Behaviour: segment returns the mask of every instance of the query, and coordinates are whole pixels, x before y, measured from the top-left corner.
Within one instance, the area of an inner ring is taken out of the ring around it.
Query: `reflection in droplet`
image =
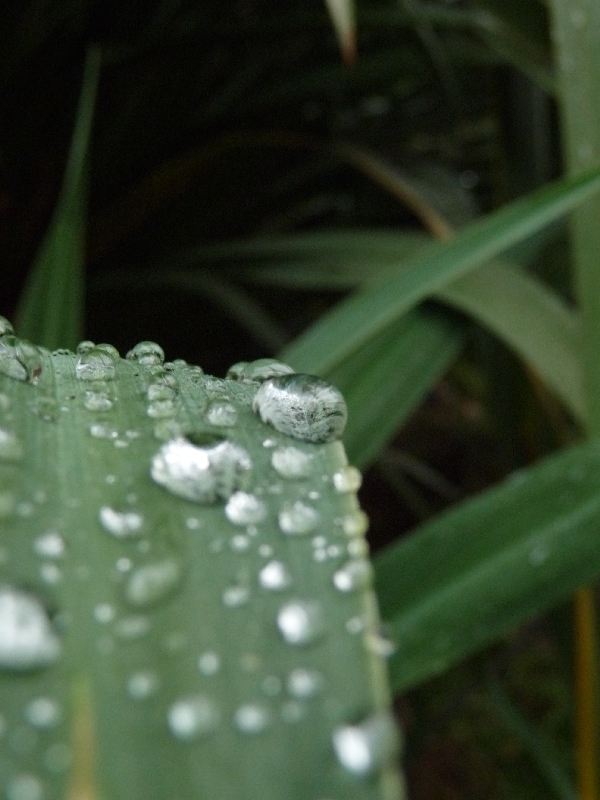
[[[337,728],[333,733],[332,739],[335,752],[339,762],[347,771],[360,776],[369,774],[380,768],[391,759],[398,749],[398,735],[395,723],[390,713],[381,711],[374,714],[357,725],[347,725]]]
[[[108,506],[102,506],[99,512],[99,520],[105,530],[118,538],[125,538],[139,534],[143,524],[143,517],[139,513],[130,511],[122,512],[116,510]]]
[[[183,741],[188,741],[213,732],[218,726],[220,719],[220,715],[217,707],[213,700],[202,695],[193,695],[179,700],[172,705],[168,712],[168,724],[173,736]]]
[[[277,625],[285,641],[289,644],[299,646],[308,645],[320,638],[324,631],[324,623],[322,607],[317,601],[305,599],[297,599],[287,603],[280,608],[277,617]]]
[[[84,381],[102,381],[115,379],[116,371],[115,356],[97,346],[87,351],[80,356],[75,367],[75,374],[78,379]]]
[[[346,404],[341,394],[336,388],[316,377],[308,375],[291,375],[271,379],[262,384],[254,396],[252,407],[259,415],[263,422],[269,423],[279,432],[300,440],[316,443],[330,442],[340,438],[344,430],[347,418]]]
[[[320,517],[316,509],[300,500],[284,504],[278,516],[279,526],[282,532],[288,535],[302,535],[307,534],[314,530],[319,522]]]
[[[246,525],[255,524],[263,520],[267,513],[267,508],[264,502],[253,494],[245,492],[239,491],[231,495],[225,507],[225,513],[228,519],[233,523],[237,525]]]
[[[60,641],[52,629],[48,616],[42,604],[34,595],[8,586],[0,587],[0,669],[25,670],[46,666],[56,661],[60,654],[61,648]]]

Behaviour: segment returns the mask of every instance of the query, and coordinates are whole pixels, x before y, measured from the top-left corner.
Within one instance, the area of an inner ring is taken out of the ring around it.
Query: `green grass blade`
[[[343,797],[349,800],[398,800],[403,794],[389,735],[375,746],[383,762],[369,775],[359,776],[340,766],[332,744],[332,732],[341,724],[354,723],[390,706],[385,664],[368,642],[377,638],[378,615],[367,569],[352,591],[337,589],[333,577],[349,559],[365,557],[364,524],[354,493],[335,490],[331,475],[347,463],[340,443],[313,444],[288,437],[261,421],[250,405],[258,385],[206,377],[200,369],[178,362],[161,367],[115,358],[106,350],[91,352],[105,364],[93,380],[76,379],[74,355],[44,350],[27,383],[0,373],[0,424],[7,433],[0,439],[0,694],[6,734],[0,741],[0,781],[10,797],[34,796],[54,800],[95,797],[111,800],[232,800],[314,800],[318,797]],[[253,469],[219,473],[221,491],[237,480],[266,505],[267,517],[236,526],[224,512],[223,501],[207,504],[185,500],[156,484],[149,475],[153,455],[179,430],[193,437],[222,436],[245,448]],[[32,597],[41,620],[46,663],[10,663],[12,615],[6,604],[6,585]],[[287,643],[276,625],[280,609],[295,598],[308,599],[324,623],[304,645]],[[285,504],[301,499],[318,510],[314,533],[284,535],[277,519]],[[306,478],[282,480],[270,464],[274,449],[292,445],[309,457]],[[286,567],[290,583],[267,589],[260,572],[275,559]],[[214,425],[213,408],[230,402],[228,427]],[[148,386],[159,392],[158,400],[147,400]]]
[[[566,213],[600,189],[600,170],[594,170],[580,177],[565,179],[511,204],[464,229],[453,241],[440,245],[430,254],[411,263],[406,271],[381,285],[364,291],[344,301],[325,317],[315,324],[284,351],[282,358],[299,370],[320,374],[332,369],[378,331],[422,300],[478,265],[496,256],[501,252]]]
[[[399,647],[391,662],[392,685],[396,691],[413,686],[483,648],[523,622],[558,603],[578,587],[600,575],[600,554],[597,544],[597,522],[599,513],[600,445],[595,441],[568,450],[531,468],[516,473],[499,486],[443,514],[405,540],[381,553],[376,560],[376,582],[382,613],[396,635]]]
[[[87,163],[96,93],[100,70],[100,51],[94,47],[87,54],[75,126],[63,186],[54,215],[30,272],[17,312],[17,326],[22,335],[51,349],[62,347],[74,347],[81,336],[83,316],[83,283],[85,226],[87,181]]]

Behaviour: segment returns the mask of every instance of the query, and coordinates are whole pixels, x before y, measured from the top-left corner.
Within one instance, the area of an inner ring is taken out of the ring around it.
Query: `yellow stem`
[[[595,686],[596,661],[595,646],[595,607],[593,590],[587,587],[577,591],[575,595],[575,647],[577,770],[579,800],[596,800],[597,793],[596,742],[596,709]]]

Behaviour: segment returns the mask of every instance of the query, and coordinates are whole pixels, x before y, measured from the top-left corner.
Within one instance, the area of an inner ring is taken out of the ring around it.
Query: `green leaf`
[[[418,529],[413,535],[381,553],[376,559],[376,585],[382,613],[397,639],[398,649],[390,664],[393,690],[401,691],[441,672],[509,632],[513,628],[564,599],[577,588],[595,579],[600,572],[600,554],[597,544],[597,522],[600,511],[600,443],[595,441],[570,449],[531,468],[516,472],[505,483],[455,508]]]
[[[507,248],[561,216],[592,195],[600,189],[600,171],[596,169],[580,177],[564,179],[506,206],[493,214],[468,226],[449,243],[440,244],[428,254],[411,262],[406,270],[382,284],[359,293],[344,301],[287,348],[282,355],[283,359],[301,371],[325,373],[339,363],[380,330],[422,300],[478,265],[491,259]]]
[[[87,184],[87,163],[96,93],[100,71],[100,50],[91,47],[86,59],[77,115],[63,186],[54,215],[30,272],[17,312],[17,326],[22,335],[51,349],[62,347],[74,347],[81,336],[83,313],[83,286],[85,219]]]
[[[53,800],[100,797],[110,800],[210,800],[342,797],[352,800],[395,800],[403,795],[396,767],[385,664],[366,643],[377,638],[378,615],[365,559],[364,519],[353,493],[336,490],[331,476],[347,464],[340,442],[320,444],[291,438],[261,421],[251,406],[257,383],[212,378],[182,361],[162,366],[158,346],[137,348],[138,359],[119,359],[106,344],[76,357],[63,351],[12,351],[8,338],[0,357],[0,530],[0,692],[6,736],[0,739],[0,777],[9,797],[38,796]],[[358,776],[341,765],[331,739],[336,729],[368,720],[373,774]],[[199,479],[177,484],[166,456],[186,471],[186,458],[217,437],[245,450],[211,468],[197,461]],[[304,478],[284,479],[272,466],[273,451],[292,446],[304,455]],[[234,489],[253,493],[255,514],[252,519],[224,502]],[[205,497],[218,491],[217,502],[195,502],[179,495],[191,486]]]

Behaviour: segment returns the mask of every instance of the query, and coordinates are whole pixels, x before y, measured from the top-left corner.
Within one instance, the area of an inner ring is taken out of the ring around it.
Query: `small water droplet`
[[[251,469],[252,463],[249,454],[238,445],[228,440],[215,441],[202,445],[197,445],[185,438],[176,438],[166,443],[153,458],[151,469],[152,478],[158,483],[174,494],[196,502],[207,503],[215,502],[218,498],[227,499],[244,484]]]
[[[232,404],[228,402],[217,401],[213,401],[208,407],[205,413],[205,419],[209,424],[220,427],[232,427],[237,423],[238,413],[236,407]]]
[[[398,645],[390,636],[381,631],[372,632],[367,630],[364,641],[366,649],[375,654],[383,658],[390,658],[398,649]]]
[[[150,341],[142,341],[137,344],[130,350],[126,353],[126,359],[139,363],[140,365],[149,367],[163,364],[165,357],[163,349],[157,343]]]
[[[258,549],[259,555],[265,558],[270,558],[273,554],[274,550],[273,550],[272,546],[265,544],[261,544]]]
[[[231,495],[225,506],[225,513],[228,519],[233,523],[237,525],[246,525],[255,524],[261,521],[266,517],[267,509],[266,504],[253,494],[239,491]]]
[[[149,564],[139,567],[132,572],[126,584],[125,595],[128,602],[137,607],[143,607],[157,602],[170,594],[180,581],[182,571],[179,562],[174,559],[170,558],[153,564]]]
[[[8,586],[0,587],[0,668],[12,670],[26,670],[46,666],[56,661],[60,654],[61,648],[60,641],[53,631],[47,614],[42,604],[34,595]]]
[[[320,638],[324,631],[324,624],[322,608],[317,601],[305,599],[296,599],[287,603],[280,608],[277,617],[277,625],[285,641],[289,644],[299,646],[308,645]]]
[[[40,566],[39,573],[41,579],[46,583],[52,585],[59,583],[62,579],[62,573],[60,568],[55,563],[45,563]]]
[[[190,530],[199,530],[204,524],[204,522],[196,517],[188,517],[185,521],[186,527]]]
[[[179,382],[177,378],[173,373],[168,371],[164,366],[153,366],[148,368],[148,371],[152,377],[152,384],[154,387],[163,386],[173,390],[173,392],[177,393],[179,389]],[[148,395],[149,399],[154,399],[153,398]],[[167,398],[156,398],[155,399],[165,399]]]
[[[90,426],[89,431],[92,437],[100,439],[118,439],[118,431],[112,426],[102,423],[94,423]]]
[[[198,670],[205,676],[211,676],[216,674],[220,669],[221,663],[220,658],[216,652],[212,651],[206,651],[199,656],[198,661]]]
[[[6,794],[7,800],[42,800],[44,792],[42,782],[36,776],[29,774],[19,774],[9,779],[6,785]]]
[[[367,515],[361,510],[357,510],[345,516],[340,520],[344,533],[348,536],[363,536],[366,532],[368,530],[369,522]]]
[[[142,515],[136,512],[128,511],[120,512],[108,506],[102,506],[99,512],[99,519],[102,526],[109,533],[118,538],[126,538],[140,534],[143,523],[143,519]]]
[[[94,412],[104,412],[109,410],[113,407],[113,403],[105,392],[92,391],[90,390],[85,392],[84,407],[88,410]]]
[[[0,337],[0,372],[8,377],[21,381],[37,382],[42,372],[42,358],[39,349],[27,341],[9,334]]]
[[[16,462],[21,460],[23,456],[23,446],[16,434],[10,431],[0,428],[0,461]]]
[[[61,716],[61,710],[57,701],[52,698],[46,697],[38,697],[28,703],[24,711],[24,716],[28,723],[37,728],[44,729],[55,727],[60,722]]]
[[[222,601],[225,606],[229,608],[234,608],[239,607],[248,603],[250,595],[248,588],[243,586],[231,586],[224,591],[222,597]]]
[[[34,540],[34,550],[38,555],[49,558],[59,558],[65,554],[66,544],[61,534],[56,531],[49,530]]]
[[[10,335],[14,335],[14,329],[12,325],[9,320],[2,316],[0,316],[0,336]]]
[[[304,668],[296,668],[289,673],[286,683],[286,687],[289,694],[299,699],[306,699],[314,696],[322,691],[324,684],[324,679],[321,673],[316,670]]]
[[[358,491],[362,482],[362,477],[359,470],[352,466],[345,466],[333,474],[333,483],[336,490],[340,493],[348,493]]]
[[[213,700],[202,695],[193,695],[179,700],[170,707],[168,713],[168,726],[175,737],[183,741],[188,741],[213,732],[218,727],[220,720],[219,710]]]
[[[267,709],[260,705],[256,704],[245,704],[236,709],[234,716],[234,726],[241,732],[245,734],[258,734],[265,730],[268,726],[270,722],[270,714]]]
[[[92,349],[96,346],[94,342],[90,340],[83,340],[77,345],[76,352],[78,355],[82,355]]]
[[[371,563],[367,559],[357,558],[348,561],[334,574],[333,579],[334,586],[341,592],[351,592],[366,588],[372,584],[373,570]]]
[[[359,776],[367,775],[380,768],[391,759],[396,752],[399,744],[396,726],[392,717],[388,712],[377,712],[356,725],[346,725],[338,727],[333,733],[332,737],[334,750],[341,766],[349,772]]]
[[[369,545],[365,538],[360,537],[351,540],[347,545],[347,551],[349,556],[358,558],[363,557],[367,557],[369,553]]]
[[[134,639],[143,637],[150,631],[151,625],[150,621],[147,616],[139,615],[131,615],[133,616],[124,617],[116,622],[114,630],[116,635],[123,639]]]
[[[118,572],[123,573],[130,571],[132,569],[133,563],[131,559],[126,557],[119,557],[116,562],[115,567]]]
[[[87,351],[80,356],[75,367],[75,372],[77,379],[84,381],[102,381],[115,379],[116,371],[116,358],[111,354],[96,346]]]
[[[272,466],[281,477],[290,480],[307,478],[310,475],[313,458],[311,454],[304,452],[293,446],[288,446],[274,451],[271,458]]]
[[[346,404],[341,394],[336,388],[316,377],[308,375],[292,375],[267,380],[257,391],[253,400],[252,407],[259,415],[262,421],[270,424],[279,432],[300,440],[316,443],[330,442],[340,438],[344,430],[347,418]]]
[[[284,504],[278,516],[278,520],[281,531],[287,535],[304,535],[309,533],[315,529],[319,522],[320,518],[319,514],[316,509],[300,500]]]
[[[264,358],[249,362],[239,362],[231,366],[226,375],[227,379],[250,383],[253,382],[263,382],[271,378],[294,374],[294,370],[289,366],[272,358]]]
[[[259,583],[264,588],[273,591],[280,591],[285,589],[291,585],[291,576],[285,565],[280,561],[274,560],[267,563],[259,572]]]
[[[366,624],[364,618],[360,616],[354,616],[347,620],[345,624],[345,627],[348,633],[352,635],[357,635],[361,633],[365,630]]]
[[[111,622],[115,618],[116,614],[115,608],[111,605],[106,603],[102,603],[95,606],[94,611],[94,616],[96,620],[100,623],[105,624]]]
[[[159,679],[155,672],[141,671],[132,674],[127,681],[127,692],[132,699],[139,700],[144,700],[156,693],[159,686]]]

